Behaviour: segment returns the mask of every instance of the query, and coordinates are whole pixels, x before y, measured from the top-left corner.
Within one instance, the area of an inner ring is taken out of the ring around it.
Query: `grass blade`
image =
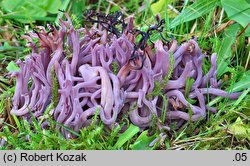
[[[236,83],[232,86],[232,91],[234,92],[241,91],[249,87],[250,87],[250,72],[248,72],[248,74],[242,77],[241,80]]]
[[[133,150],[151,150],[155,147],[149,147],[149,145],[156,137],[156,135],[148,136],[147,137],[148,131],[148,130],[145,131],[140,134],[140,135],[133,144],[130,145],[130,148]]]
[[[114,146],[115,149],[120,148],[128,141],[140,131],[139,127],[135,126],[131,124],[130,124],[129,128],[123,133],[120,135],[118,140]]]
[[[236,41],[237,32],[238,32],[240,27],[239,24],[232,24],[226,31],[223,40],[220,47],[219,48],[217,56],[217,71],[218,77],[221,77],[225,72],[229,71],[229,67],[228,66],[230,62],[230,58],[232,57],[232,51],[231,47]]]
[[[240,24],[244,27],[248,26],[247,25],[250,21],[250,3],[245,0],[236,0],[238,1],[232,0],[221,0],[221,3],[227,14],[230,19],[234,20]],[[246,35],[249,36],[250,36],[250,28],[249,26],[246,30]]]
[[[216,7],[218,0],[213,0],[209,1],[205,0],[200,0],[198,1],[197,1],[191,5],[186,7],[170,24],[170,27],[171,29],[181,24],[182,23],[190,21],[200,17],[205,14],[210,12],[215,7]]]
[[[33,16],[19,15],[11,14],[9,15],[4,15],[0,17],[1,19],[1,17],[5,19],[17,19],[28,20],[35,21],[33,20],[46,21],[54,21],[55,19],[55,17],[47,17]]]

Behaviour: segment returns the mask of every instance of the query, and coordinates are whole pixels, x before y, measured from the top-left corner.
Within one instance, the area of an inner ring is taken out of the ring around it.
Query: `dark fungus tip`
[[[165,24],[165,19],[162,19],[160,22],[161,25]]]
[[[143,68],[144,64],[144,62],[146,58],[145,54],[140,55],[137,53],[133,53],[131,57],[129,58],[129,62],[133,64],[132,65],[134,68],[134,70],[141,70]]]
[[[65,13],[65,10],[62,9],[58,9],[59,12],[61,12]]]

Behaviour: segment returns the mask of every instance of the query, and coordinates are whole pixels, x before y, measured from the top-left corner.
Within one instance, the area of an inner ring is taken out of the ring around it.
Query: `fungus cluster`
[[[164,21],[157,16],[157,23],[144,32],[134,28],[133,19],[129,17],[127,25],[121,12],[117,12],[107,15],[90,10],[86,14],[86,21],[92,22],[94,27],[75,29],[68,14],[65,13],[66,21],[60,19],[60,28],[48,25],[47,29],[40,25],[33,31],[22,37],[28,41],[28,45],[32,50],[31,55],[27,56],[24,61],[18,60],[19,71],[12,72],[12,76],[16,78],[16,89],[13,97],[11,114],[19,116],[31,121],[31,112],[38,120],[44,115],[45,111],[52,102],[54,106],[50,113],[57,122],[77,132],[82,128],[88,126],[97,112],[99,118],[107,127],[117,126],[123,116],[128,115],[130,121],[135,125],[144,128],[151,126],[154,118],[159,128],[169,129],[169,125],[174,122],[181,124],[187,120],[195,121],[206,118],[207,111],[216,112],[216,108],[207,107],[208,97],[221,96],[236,99],[241,93],[228,93],[220,89],[221,81],[216,80],[216,54],[211,54],[211,69],[206,73],[202,72],[202,61],[206,55],[202,53],[195,38],[191,39],[180,45],[172,37],[170,42],[162,36]],[[67,139],[75,136],[65,128],[60,127],[62,133]],[[154,33],[158,33],[163,37],[155,42],[150,41],[150,35]],[[186,94],[187,89],[186,85],[187,79],[194,79],[193,83]],[[165,114],[161,108],[165,101],[165,97],[168,102]],[[45,119],[41,125],[44,129],[50,124]],[[159,118],[164,115],[166,119],[163,123]],[[156,95],[157,88],[162,95]],[[57,83],[58,89],[53,92]],[[187,110],[191,110],[191,115]]]

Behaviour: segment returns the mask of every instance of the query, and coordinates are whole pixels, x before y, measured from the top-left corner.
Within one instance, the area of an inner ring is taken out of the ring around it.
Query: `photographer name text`
[[[17,153],[6,153],[3,155],[3,159],[5,163],[15,163],[16,161],[27,162],[41,161],[50,162],[56,161],[57,162],[69,162],[67,161],[74,162],[83,162],[87,161],[87,155],[83,153],[75,154],[66,154],[62,152],[57,152],[46,154],[32,153],[22,152],[22,153],[15,154]]]

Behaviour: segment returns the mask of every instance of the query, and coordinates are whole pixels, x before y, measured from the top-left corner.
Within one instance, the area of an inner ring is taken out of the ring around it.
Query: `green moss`
[[[76,29],[78,29],[82,27],[79,19],[75,14],[71,14],[70,17],[72,21],[73,27]]]
[[[174,67],[174,61],[173,54],[171,51],[169,55],[170,64],[168,74],[164,77],[163,81],[159,82],[160,81],[155,81],[155,86],[153,92],[152,91],[151,96],[154,96],[163,95],[162,92],[165,86],[166,86],[172,75]]]
[[[119,74],[118,73],[118,63],[114,61],[113,61],[111,65],[112,65],[112,70],[115,75]]]
[[[58,93],[59,86],[59,82],[56,76],[54,66],[51,70],[52,86],[51,91],[52,89],[52,101],[54,109],[58,104],[59,102],[59,91]]]

